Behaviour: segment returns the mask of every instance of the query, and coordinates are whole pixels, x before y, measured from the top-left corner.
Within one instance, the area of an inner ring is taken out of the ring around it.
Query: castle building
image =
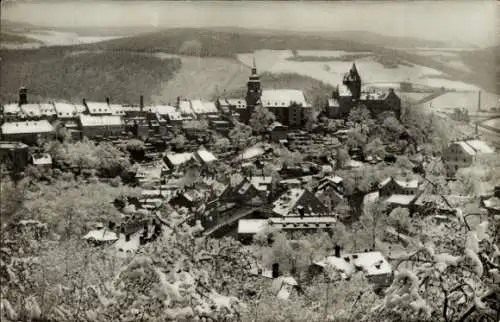
[[[364,91],[362,88],[362,80],[354,62],[351,69],[344,75],[342,85],[338,85],[332,96],[328,101],[326,108],[326,115],[330,118],[343,118],[347,116],[351,109],[359,105],[364,105],[371,111],[372,115],[377,115],[385,111],[393,112],[398,119],[401,113],[401,101],[393,89],[383,90],[376,90]]]

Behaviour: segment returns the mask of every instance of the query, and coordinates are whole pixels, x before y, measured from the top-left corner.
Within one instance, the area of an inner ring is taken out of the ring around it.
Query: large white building
[[[450,144],[443,154],[443,161],[445,165],[447,172],[450,175],[454,174],[457,170],[461,168],[465,168],[470,166],[476,161],[477,157],[483,155],[492,154],[495,152],[493,148],[489,146],[486,142],[479,140],[468,140],[464,141],[457,141]]]
[[[260,101],[262,106],[270,110],[276,117],[278,121],[287,126],[300,126],[304,124],[311,110],[311,105],[307,102],[303,92],[301,90],[289,89],[271,89],[267,90],[263,90]]]

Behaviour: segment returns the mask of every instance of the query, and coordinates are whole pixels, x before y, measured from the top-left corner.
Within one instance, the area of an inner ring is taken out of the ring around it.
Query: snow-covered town
[[[285,58],[295,64],[316,62],[342,64],[343,74],[328,73],[326,66],[319,77],[274,73],[266,64],[261,48],[248,55],[251,42],[236,56],[246,67],[233,70],[231,77],[236,84],[211,79],[212,93],[163,90],[162,99],[140,86],[123,97],[112,88],[109,95],[101,95],[107,84],[77,93],[54,95],[53,87],[65,85],[48,76],[43,84],[20,75],[31,69],[28,55],[51,55],[60,50],[73,67],[81,55],[103,55],[89,51],[117,50],[125,38],[118,36],[75,44],[44,44],[30,30],[35,47],[1,48],[3,75],[19,80],[16,92],[2,90],[0,106],[1,321],[407,321],[498,321],[500,314],[500,132],[496,122],[500,119],[500,97],[477,82],[464,90],[455,79],[437,86],[412,80],[382,82],[368,67],[366,51],[339,57],[316,56],[289,47],[293,54]],[[183,38],[181,47],[189,48],[162,61],[174,72],[168,82],[178,82],[192,56],[203,60],[217,59],[218,49],[205,47],[203,36],[197,42]],[[411,64],[411,54],[394,57],[379,48],[375,58],[387,80]],[[18,27],[9,27],[6,38],[22,37]],[[161,39],[157,31],[138,35],[138,39]],[[133,59],[149,59],[134,48]]]

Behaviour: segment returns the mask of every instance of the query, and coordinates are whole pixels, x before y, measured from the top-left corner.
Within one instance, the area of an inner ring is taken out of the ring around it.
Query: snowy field
[[[41,41],[47,46],[61,46],[81,44],[92,43],[108,40],[115,39],[120,37],[109,36],[105,37],[85,36],[81,36],[76,33],[63,32],[53,31],[47,31],[42,33],[30,33],[24,34],[24,36]]]
[[[238,54],[238,58],[244,65],[251,66],[254,56],[258,68],[260,72],[284,73],[296,73],[317,79],[332,85],[340,84],[343,74],[348,71],[351,65],[351,61],[299,61],[289,60],[295,55],[289,50],[260,50],[253,53]],[[477,87],[462,82],[445,79],[443,73],[437,70],[420,65],[410,64],[412,66],[406,66],[400,65],[396,68],[388,68],[376,61],[374,57],[363,57],[355,61],[364,83],[366,84],[375,83],[398,83],[404,81],[432,87],[442,87],[459,90],[477,90]],[[308,56],[338,58],[344,56],[369,54],[361,52],[328,51],[301,50],[297,52],[298,56],[306,57]]]
[[[484,123],[485,125],[497,128],[498,129],[500,129],[500,118],[495,118],[497,119],[492,119],[485,122]]]

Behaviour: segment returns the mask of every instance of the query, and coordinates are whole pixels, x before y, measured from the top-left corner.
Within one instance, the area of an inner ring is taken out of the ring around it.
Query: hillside
[[[475,75],[479,81],[486,83],[495,84],[496,93],[500,94],[500,44],[499,46],[493,47],[488,48],[479,50],[469,51],[461,53],[461,57],[466,65],[470,66],[470,69],[475,71]]]
[[[35,39],[17,34],[6,33],[4,32],[0,32],[0,44],[9,43],[19,44],[28,43],[41,43],[40,41]]]
[[[107,41],[95,44],[83,45],[85,49],[121,51],[164,52],[175,54],[186,54],[207,57],[232,57],[236,54],[250,52],[260,49],[273,49],[277,50],[298,49],[336,50],[357,51],[369,51],[374,49],[372,45],[367,45],[354,41],[335,38],[328,38],[303,34],[274,33],[257,31],[241,30],[234,31],[199,29],[170,29]]]
[[[0,91],[0,101],[5,102],[17,100],[17,91],[20,86],[27,86],[30,90],[29,99],[33,101],[53,99],[61,99],[79,102],[84,97],[88,99],[103,100],[107,97],[120,102],[137,102],[139,95],[145,95],[146,99],[160,90],[159,86],[161,82],[170,79],[181,67],[181,61],[175,58],[163,59],[123,52],[117,53],[77,53],[71,54],[59,48],[27,50],[20,51],[10,50],[1,50],[0,55],[2,59],[0,74],[2,78],[2,85]]]

